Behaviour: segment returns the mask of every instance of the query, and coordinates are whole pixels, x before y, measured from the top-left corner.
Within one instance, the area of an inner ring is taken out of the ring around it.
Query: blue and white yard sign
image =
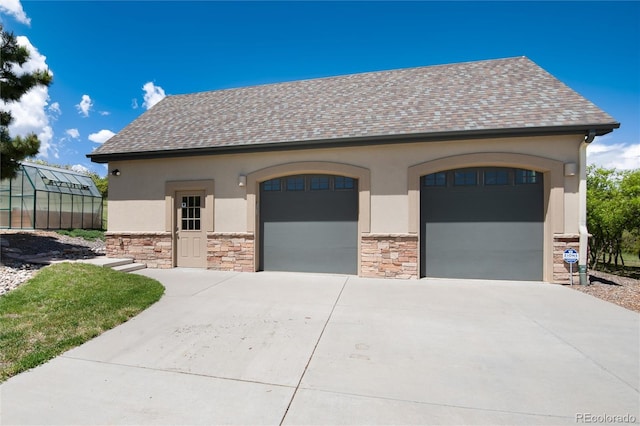
[[[579,259],[579,254],[575,249],[569,248],[564,251],[563,256],[563,260],[567,263],[574,264],[572,263],[577,263]]]
[[[569,248],[570,249],[566,249],[563,253],[563,259],[565,262],[569,264],[570,270],[570,284],[573,285],[573,264],[578,262],[579,258],[579,253],[575,249]]]

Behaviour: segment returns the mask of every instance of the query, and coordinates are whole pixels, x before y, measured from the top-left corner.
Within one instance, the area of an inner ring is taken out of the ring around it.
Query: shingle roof
[[[95,161],[104,161],[115,155],[183,150],[269,147],[281,143],[312,144],[319,141],[328,143],[371,138],[424,136],[452,133],[460,134],[514,129],[569,128],[597,128],[600,133],[606,133],[619,126],[614,119],[525,57],[393,70],[214,91],[166,97],[89,155]]]

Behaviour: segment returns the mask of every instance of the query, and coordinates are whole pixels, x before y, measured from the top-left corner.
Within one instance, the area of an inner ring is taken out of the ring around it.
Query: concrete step
[[[112,267],[113,270],[116,270],[122,272],[130,272],[147,268],[146,264],[140,263],[132,263],[134,262],[126,264]]]
[[[116,258],[98,257],[98,258],[83,260],[82,262],[86,263],[95,264],[94,265],[113,269],[122,272],[130,272],[146,268],[146,264],[134,262],[132,258]]]
[[[114,268],[134,263],[132,258],[118,258],[96,257],[98,258],[84,260],[81,262],[85,263],[89,263],[94,265],[103,267],[108,268]]]

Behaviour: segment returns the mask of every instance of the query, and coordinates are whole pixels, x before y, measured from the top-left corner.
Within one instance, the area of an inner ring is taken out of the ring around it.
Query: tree
[[[46,70],[39,70],[29,73],[18,73],[16,67],[20,67],[28,61],[30,53],[26,47],[19,45],[14,34],[6,32],[0,24],[1,41],[0,52],[0,98],[3,106],[11,102],[16,102],[31,89],[37,86],[49,86],[52,80],[52,75]],[[14,119],[9,111],[0,110],[0,179],[14,178],[16,174],[21,160],[38,154],[40,142],[35,134],[30,134],[24,137],[18,136],[12,138],[9,133],[8,127]]]
[[[105,177],[100,177],[97,173],[93,172],[89,172],[88,175],[92,180],[103,198],[106,199],[108,198],[108,179],[105,175]]]
[[[620,190],[625,200],[623,213],[626,220],[626,230],[628,234],[623,239],[623,247],[629,252],[636,252],[640,260],[640,169],[637,170],[625,172],[620,183]]]
[[[587,181],[587,225],[591,236],[589,240],[590,266],[594,267],[598,262],[609,266],[613,262],[617,267],[620,262],[624,266],[622,255],[625,239],[636,236],[640,233],[640,170],[618,172],[614,169],[607,169],[590,166],[588,170]],[[640,248],[636,247],[639,251],[640,256]],[[626,244],[627,249],[630,244]]]

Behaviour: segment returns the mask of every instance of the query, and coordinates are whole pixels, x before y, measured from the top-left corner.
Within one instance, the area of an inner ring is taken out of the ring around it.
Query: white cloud
[[[50,119],[56,120],[56,112],[59,108],[59,104],[55,103],[48,107],[49,95],[47,86],[36,86],[26,93],[17,102],[1,103],[2,107],[11,113],[13,120],[8,130],[12,136],[25,136],[31,133],[36,134],[40,141],[40,151],[39,155],[46,158],[52,152],[55,156],[56,150],[52,143],[53,135],[53,130],[50,123]],[[47,70],[46,57],[40,54],[26,36],[15,37],[19,45],[26,47],[30,53],[30,59],[20,67],[14,65],[14,72],[19,75],[37,70]],[[48,115],[46,111],[53,112],[52,116]],[[12,4],[3,2],[3,4],[11,5]]]
[[[79,173],[88,174],[90,173],[90,169],[80,164],[76,164],[71,166],[71,170]]]
[[[19,0],[2,0],[0,3],[0,11],[13,17],[19,22],[30,26],[31,20],[27,16],[23,9],[21,4]]]
[[[136,109],[140,106],[138,106],[138,102],[136,98],[133,98],[132,101],[132,109]]]
[[[103,143],[115,135],[116,134],[109,130],[103,129],[96,133],[93,133],[88,136],[88,139],[93,142],[98,143]]]
[[[74,139],[78,139],[80,135],[78,129],[74,128],[70,129],[68,129],[64,132],[72,138]]]
[[[142,88],[145,93],[143,97],[144,99],[143,106],[148,110],[167,96],[163,88],[159,86],[155,86],[154,82],[146,82]],[[137,107],[137,100],[135,104]]]
[[[590,144],[587,150],[587,163],[606,168],[614,168],[618,170],[627,170],[640,168],[640,143],[630,144],[632,143],[611,143],[607,144],[602,141],[602,138],[597,138],[594,142]]]
[[[89,117],[89,112],[93,106],[93,102],[89,95],[84,94],[86,95],[82,95],[82,98],[79,104],[76,105],[77,110],[78,108],[79,113],[85,117]]]
[[[99,114],[102,116],[109,116],[111,113],[108,111],[99,111]]]
[[[49,112],[56,120],[62,113],[59,102],[53,102],[48,108]]]

